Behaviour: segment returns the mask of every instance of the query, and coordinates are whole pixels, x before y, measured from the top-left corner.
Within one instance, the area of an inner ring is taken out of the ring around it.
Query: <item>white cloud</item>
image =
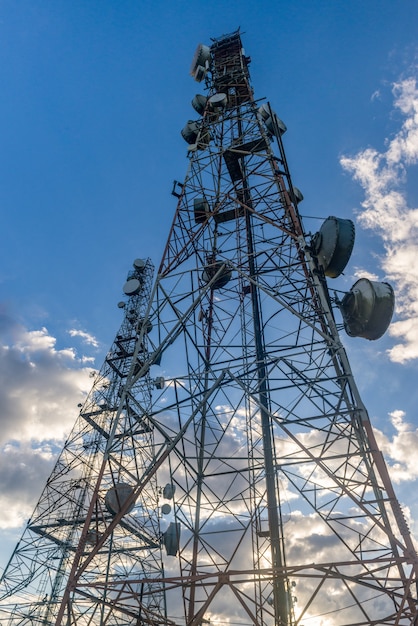
[[[80,337],[83,341],[85,343],[92,346],[98,348],[99,344],[97,340],[94,336],[87,332],[75,329],[71,329],[67,332],[69,333],[71,337]]]
[[[414,451],[418,449],[418,429],[411,424],[405,421],[405,412],[401,410],[396,410],[389,413],[390,420],[395,430],[395,434],[391,438],[378,429],[375,429],[377,442],[388,463],[391,478],[394,483],[412,481],[418,478],[418,466],[416,462]]]
[[[0,318],[0,506],[3,513],[0,523],[1,528],[17,526],[29,515],[52,467],[53,458],[73,425],[78,413],[77,404],[83,401],[91,386],[90,367],[84,367],[84,359],[78,359],[73,348],[57,348],[57,340],[46,329],[28,330],[3,313]]]
[[[91,384],[89,377],[90,368],[84,367],[72,348],[56,349],[56,338],[49,334],[46,328],[39,330],[28,330],[3,319],[0,332],[0,397],[1,419],[0,444],[12,439],[21,441],[62,439],[76,419],[76,405],[83,400]]]
[[[390,413],[389,414],[390,419],[393,426],[398,432],[403,432],[408,430],[409,424],[406,423],[402,420],[405,416],[405,412],[401,410],[395,410]]]
[[[353,273],[354,277],[358,278],[358,279],[362,278],[366,278],[370,280],[371,281],[378,281],[379,279],[377,275],[376,274],[364,269],[356,267]]]
[[[373,148],[363,150],[353,157],[344,157],[340,160],[342,165],[363,188],[365,195],[362,211],[358,213],[358,221],[363,227],[371,229],[379,235],[383,242],[385,253],[381,260],[381,267],[388,280],[395,284],[396,298],[396,310],[399,319],[389,327],[389,333],[399,341],[389,352],[391,360],[401,363],[418,358],[418,273],[416,267],[416,261],[418,254],[418,209],[408,206],[405,188],[409,166],[416,165],[418,158],[418,90],[415,78],[410,78],[394,84],[393,89],[395,107],[406,117],[400,129],[386,144],[386,150],[381,152]]]

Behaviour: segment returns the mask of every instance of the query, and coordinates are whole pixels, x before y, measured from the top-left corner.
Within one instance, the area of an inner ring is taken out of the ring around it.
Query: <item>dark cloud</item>
[[[48,446],[35,449],[31,446],[14,443],[6,445],[1,451],[0,470],[0,503],[2,514],[0,521],[0,528],[13,527],[19,526],[31,513],[52,468],[53,456]]]

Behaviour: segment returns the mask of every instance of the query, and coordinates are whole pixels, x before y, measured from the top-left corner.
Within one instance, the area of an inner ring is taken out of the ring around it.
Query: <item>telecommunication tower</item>
[[[351,336],[374,340],[384,334],[393,314],[394,296],[390,285],[361,279],[340,299],[328,290],[328,279],[338,278],[348,262],[355,241],[352,221],[329,215],[317,233],[306,233],[297,208],[303,194],[293,185],[282,142],[286,127],[265,100],[256,100],[250,83],[249,63],[238,31],[198,46],[190,72],[206,88],[192,100],[197,119],[189,120],[181,132],[188,145],[188,169],[184,181],[172,185],[178,205],[155,281],[151,261],[136,260],[124,288],[123,323],[33,514],[3,576],[0,591],[1,626],[119,626],[157,624],[197,626],[205,623],[268,626],[411,626],[417,624],[417,554],[339,336],[343,328]]]

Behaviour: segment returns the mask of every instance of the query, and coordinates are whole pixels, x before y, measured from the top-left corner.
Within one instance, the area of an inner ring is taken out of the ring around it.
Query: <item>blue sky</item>
[[[53,458],[77,415],[77,405],[90,386],[89,371],[99,367],[122,319],[117,303],[133,258],[150,256],[157,266],[164,247],[175,208],[175,198],[170,194],[173,180],[183,180],[187,168],[186,147],[179,130],[196,115],[189,102],[201,88],[188,74],[196,45],[241,27],[246,52],[253,59],[250,68],[256,98],[266,97],[288,127],[285,146],[293,179],[306,198],[300,207],[307,231],[315,231],[329,214],[356,221],[356,246],[345,277],[347,291],[359,275],[369,274],[392,283],[397,295],[397,311],[389,333],[375,343],[344,337],[354,373],[389,465],[399,498],[409,509],[413,531],[418,535],[418,472],[414,459],[418,442],[418,377],[418,91],[417,4],[415,0],[221,2],[58,0],[0,0],[0,162],[0,210],[2,218],[0,257],[0,507],[0,567],[4,566],[49,472]]]

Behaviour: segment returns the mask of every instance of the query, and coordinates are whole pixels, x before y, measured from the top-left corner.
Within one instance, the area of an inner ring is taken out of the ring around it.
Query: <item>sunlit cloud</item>
[[[3,331],[0,337],[0,403],[2,418],[2,427],[0,435],[0,444],[12,439],[21,441],[62,439],[75,421],[77,404],[83,400],[90,386],[89,374],[92,368],[84,367],[72,348],[57,349],[55,337],[51,336],[45,327],[39,330],[28,330],[22,327],[14,326],[12,342]]]
[[[415,455],[410,452],[418,449],[418,428],[407,422],[405,412],[401,410],[396,410],[389,413],[390,420],[395,432],[392,437],[375,428],[377,441],[380,449],[387,460],[389,466],[391,478],[394,483],[399,483],[418,479],[418,467],[416,462]]]
[[[379,277],[374,273],[364,269],[355,267],[354,272],[353,271],[353,276],[358,279],[362,278],[366,278],[371,281],[378,281]]]
[[[380,261],[385,280],[389,280],[396,287],[396,310],[398,318],[389,328],[389,333],[398,341],[388,353],[392,361],[403,363],[418,358],[418,274],[416,263],[418,252],[418,209],[408,205],[406,185],[409,168],[418,162],[418,90],[415,78],[408,78],[393,85],[394,106],[404,117],[404,121],[399,130],[386,144],[386,150],[380,152],[374,148],[368,148],[351,157],[344,156],[341,160],[341,165],[362,186],[365,196],[362,206],[362,210],[358,212],[358,222],[364,227],[372,230],[381,237],[385,252]]]
[[[70,329],[68,332],[71,337],[79,337],[83,342],[96,348],[100,345],[99,344],[96,338],[91,334],[84,331],[79,330],[75,329]]]
[[[4,513],[0,522],[2,528],[19,526],[30,513],[52,468],[53,460],[74,423],[78,413],[77,404],[83,401],[91,385],[90,373],[92,367],[86,367],[84,357],[79,358],[72,347],[57,348],[57,340],[45,328],[30,330],[14,322],[10,316],[3,313],[0,317],[0,400],[1,420],[0,443],[0,506]]]

